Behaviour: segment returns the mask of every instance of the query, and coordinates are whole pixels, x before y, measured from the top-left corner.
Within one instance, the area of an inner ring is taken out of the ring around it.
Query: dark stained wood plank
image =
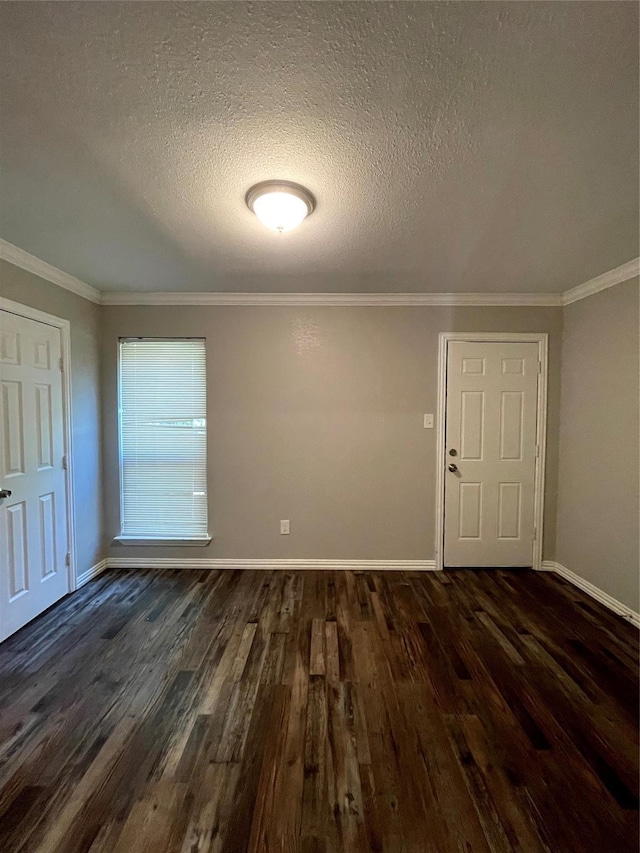
[[[59,603],[0,647],[0,849],[5,853],[399,853],[486,851],[627,853],[638,848],[638,631],[556,576],[526,571],[453,571],[442,573],[144,571],[110,571]]]

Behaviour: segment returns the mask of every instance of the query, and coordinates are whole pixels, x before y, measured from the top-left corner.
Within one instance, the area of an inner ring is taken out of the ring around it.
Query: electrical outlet
[[[423,425],[425,429],[432,429],[434,426],[434,418],[433,414],[424,414],[423,419]]]
[[[281,520],[280,523],[280,532],[283,536],[284,535],[290,534],[290,521],[288,520]]]

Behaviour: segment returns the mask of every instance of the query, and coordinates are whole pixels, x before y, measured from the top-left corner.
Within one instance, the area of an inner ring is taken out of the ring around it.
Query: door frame
[[[435,570],[444,570],[444,528],[445,516],[444,509],[445,487],[445,428],[448,345],[450,341],[513,343],[536,343],[538,347],[538,358],[541,365],[538,385],[536,431],[538,450],[534,479],[534,519],[535,537],[533,543],[532,567],[538,570],[542,568],[543,527],[546,454],[548,363],[548,333],[477,332],[444,332],[439,334],[438,361],[436,434],[436,503]]]
[[[64,454],[66,458],[65,481],[67,532],[67,549],[70,556],[67,568],[68,576],[69,592],[74,592],[77,588],[76,571],[77,565],[76,550],[75,502],[73,468],[74,461],[73,446],[71,377],[70,321],[8,299],[0,297],[0,309],[16,315],[60,329],[63,366],[62,372],[63,426]]]

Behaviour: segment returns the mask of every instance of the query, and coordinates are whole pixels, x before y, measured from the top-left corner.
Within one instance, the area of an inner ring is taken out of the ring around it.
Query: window
[[[119,360],[119,417],[122,538],[145,539],[207,539],[206,438],[206,368],[204,340],[127,339],[120,341]]]

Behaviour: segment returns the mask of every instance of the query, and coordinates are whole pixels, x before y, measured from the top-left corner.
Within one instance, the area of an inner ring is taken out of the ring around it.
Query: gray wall
[[[639,284],[636,278],[565,307],[561,373],[562,378],[557,549],[557,561],[634,610],[639,611],[639,464],[638,451],[639,429],[638,393],[639,385]]]
[[[408,308],[166,307],[101,307],[0,260],[0,296],[71,320],[71,336],[78,572],[84,571],[104,556],[202,556],[251,558],[432,559],[434,555],[435,430],[422,429],[422,414],[436,410],[437,338],[440,331],[547,331],[550,343],[549,408],[544,558],[556,560],[637,611],[639,594],[638,371],[639,315],[637,278],[564,308]],[[111,544],[119,529],[116,373],[118,336],[202,336],[207,338],[209,390],[209,488],[211,545],[205,549],[119,546]],[[104,509],[102,505],[100,383],[103,403]],[[292,535],[279,535],[279,518],[291,519]]]
[[[76,561],[78,574],[82,573],[104,557],[102,522],[101,434],[99,387],[99,361],[100,307],[80,297],[0,259],[0,296],[68,320],[71,324],[71,351],[74,469],[77,547]]]
[[[435,431],[422,429],[422,413],[435,413],[438,333],[442,331],[546,331],[550,337],[548,460],[544,552],[547,559],[554,557],[558,448],[559,374],[562,314],[561,308],[337,307],[315,308],[272,307],[103,307],[103,385],[106,545],[119,533],[116,360],[118,336],[202,336],[207,338],[209,429],[209,501],[212,544],[205,548],[111,546],[110,556],[367,559],[434,559]],[[281,518],[291,519],[291,536],[279,535]]]

